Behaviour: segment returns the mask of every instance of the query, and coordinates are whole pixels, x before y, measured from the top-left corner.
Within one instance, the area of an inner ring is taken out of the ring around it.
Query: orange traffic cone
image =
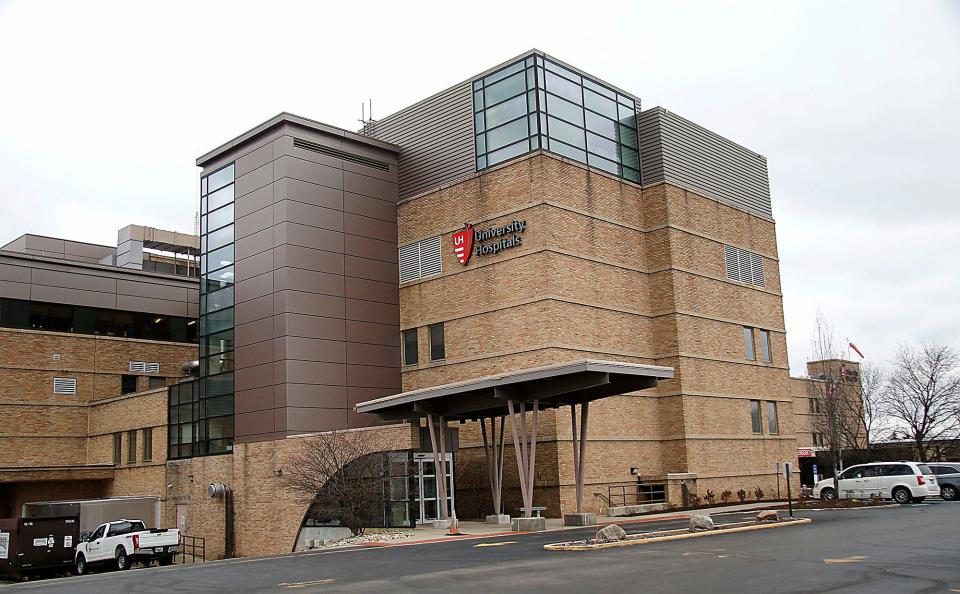
[[[449,529],[448,535],[460,535],[458,526],[458,522],[455,511],[453,512]]]

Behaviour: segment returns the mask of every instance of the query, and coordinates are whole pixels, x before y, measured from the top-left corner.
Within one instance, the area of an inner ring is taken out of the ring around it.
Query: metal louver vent
[[[442,270],[442,260],[441,237],[437,236],[400,247],[399,252],[400,283],[406,282],[429,276],[440,274]]]
[[[390,171],[390,164],[344,151],[331,147],[296,138],[293,139],[294,147],[312,151],[359,164],[384,171]]]
[[[129,365],[128,367],[130,372],[145,373],[159,373],[159,363],[157,362],[129,361]]]
[[[441,263],[442,259],[441,248],[441,238],[438,236],[432,238],[426,239],[420,242],[420,276],[423,277],[435,275],[441,273]]]
[[[763,259],[759,254],[724,244],[724,258],[727,278],[740,282],[765,288],[765,279]]]
[[[53,394],[70,395],[76,395],[77,382],[76,378],[53,378]]]

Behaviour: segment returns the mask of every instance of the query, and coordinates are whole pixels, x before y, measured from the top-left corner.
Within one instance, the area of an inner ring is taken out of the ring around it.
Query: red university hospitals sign
[[[815,453],[813,448],[797,448],[797,458],[811,457],[815,457]]]
[[[462,265],[466,265],[470,258],[472,250],[474,238],[474,230],[473,226],[468,224],[465,228],[452,234],[452,240],[454,252],[458,260]]]

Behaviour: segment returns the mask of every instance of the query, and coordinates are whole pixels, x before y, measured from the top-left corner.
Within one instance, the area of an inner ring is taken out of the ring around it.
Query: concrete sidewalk
[[[486,538],[526,534],[529,533],[512,531],[509,525],[498,525],[475,521],[459,521],[459,536],[449,535],[446,529],[435,529],[430,525],[419,526],[408,536],[386,539],[379,541],[360,543],[360,546],[392,546],[402,544],[420,544],[457,539]],[[598,516],[597,525],[617,524],[622,525],[631,525],[668,520],[677,520],[686,519],[695,514],[707,514],[712,515],[767,508],[781,504],[779,502],[767,501],[714,507],[697,510],[668,511],[629,517],[616,517]],[[555,532],[584,528],[582,527],[565,527],[560,518],[546,518],[546,532]],[[343,544],[333,543],[325,548],[333,548],[341,546],[358,546],[347,539]]]

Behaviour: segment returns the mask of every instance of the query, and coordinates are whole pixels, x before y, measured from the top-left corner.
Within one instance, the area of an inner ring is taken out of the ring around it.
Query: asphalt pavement
[[[469,539],[456,538],[436,543],[316,551],[266,558],[248,558],[160,568],[146,568],[1,586],[0,594],[27,592],[99,593],[210,592],[423,592],[427,591],[488,592],[743,592],[869,592],[873,594],[917,592],[960,592],[960,503],[938,502],[874,509],[803,511],[796,515],[814,519],[812,524],[586,552],[547,552],[543,544],[592,536],[593,529]],[[627,526],[629,533],[683,527],[686,520]],[[746,514],[714,515],[718,522],[742,521]]]

